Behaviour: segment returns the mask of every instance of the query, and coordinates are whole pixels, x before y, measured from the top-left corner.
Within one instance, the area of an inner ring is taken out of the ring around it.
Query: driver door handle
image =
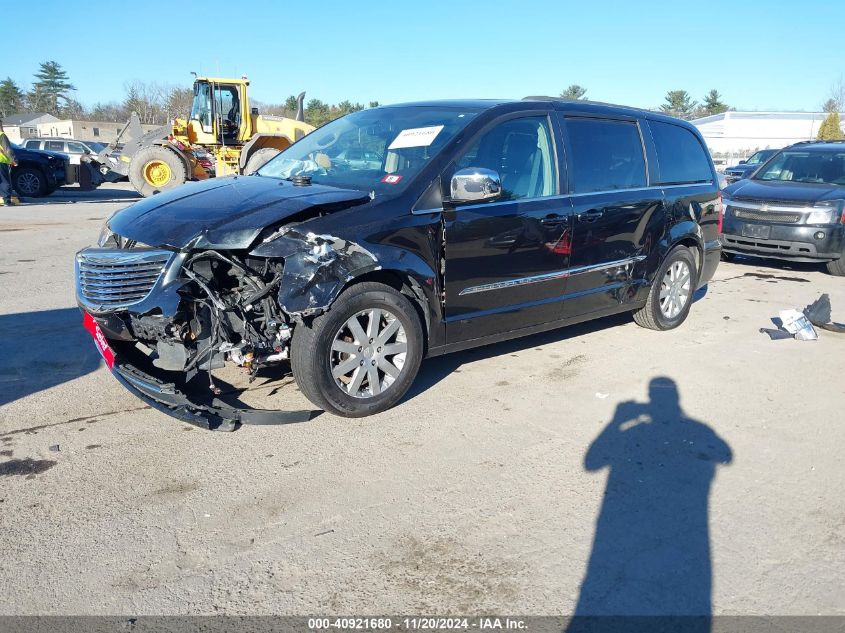
[[[577,214],[577,220],[584,222],[594,222],[601,218],[604,212],[601,210],[592,210]]]

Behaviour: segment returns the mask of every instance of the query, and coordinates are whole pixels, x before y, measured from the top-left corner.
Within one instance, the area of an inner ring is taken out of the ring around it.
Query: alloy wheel
[[[40,186],[40,182],[37,176],[31,173],[24,173],[18,176],[17,183],[18,189],[25,195],[32,195],[38,192]]]
[[[348,319],[333,337],[330,354],[330,367],[332,376],[337,386],[350,396],[357,398],[370,398],[381,394],[389,388],[401,374],[405,361],[408,347],[405,329],[397,317],[389,311],[381,308],[371,308],[357,313]]]
[[[669,319],[674,319],[681,313],[689,300],[691,287],[691,271],[686,261],[675,261],[670,265],[663,278],[660,291],[660,308],[663,316]]]

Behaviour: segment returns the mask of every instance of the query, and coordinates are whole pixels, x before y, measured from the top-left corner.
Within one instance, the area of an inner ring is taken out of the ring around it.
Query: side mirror
[[[744,163],[745,165],[747,161],[743,159],[744,160],[740,160],[738,164],[743,165]]]
[[[496,199],[501,195],[502,189],[500,176],[496,171],[483,168],[475,168],[471,167],[457,171],[452,177],[450,190],[452,203],[477,202]]]

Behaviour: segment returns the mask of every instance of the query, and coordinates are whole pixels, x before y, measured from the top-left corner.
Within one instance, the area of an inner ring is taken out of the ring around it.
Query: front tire
[[[12,179],[14,188],[20,197],[43,197],[47,192],[48,187],[47,180],[43,173],[37,169],[26,168],[16,170],[15,174]]]
[[[845,276],[845,253],[843,253],[842,257],[836,260],[830,261],[826,263],[826,268],[828,273],[835,276]]]
[[[365,282],[350,287],[340,295],[329,311],[317,317],[309,324],[301,323],[296,326],[292,342],[291,363],[294,376],[301,391],[311,402],[329,412],[346,417],[361,417],[388,410],[404,396],[417,374],[424,353],[423,330],[417,312],[409,299],[391,287],[379,283]]]
[[[187,179],[186,169],[183,161],[174,151],[159,145],[154,145],[140,150],[131,160],[129,171],[129,179],[134,188],[145,197],[149,197],[159,192],[171,189],[185,183]]]
[[[632,314],[636,323],[645,328],[664,331],[676,328],[687,318],[698,279],[698,272],[693,255],[689,248],[679,245],[671,250],[659,268],[653,282],[645,305]]]

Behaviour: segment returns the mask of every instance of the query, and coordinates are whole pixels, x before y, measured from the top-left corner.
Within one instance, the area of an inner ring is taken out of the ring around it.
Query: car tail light
[[[717,215],[717,234],[721,234],[723,229],[724,213],[724,209],[722,197],[722,193],[720,190],[717,195],[717,201],[715,207]]]

